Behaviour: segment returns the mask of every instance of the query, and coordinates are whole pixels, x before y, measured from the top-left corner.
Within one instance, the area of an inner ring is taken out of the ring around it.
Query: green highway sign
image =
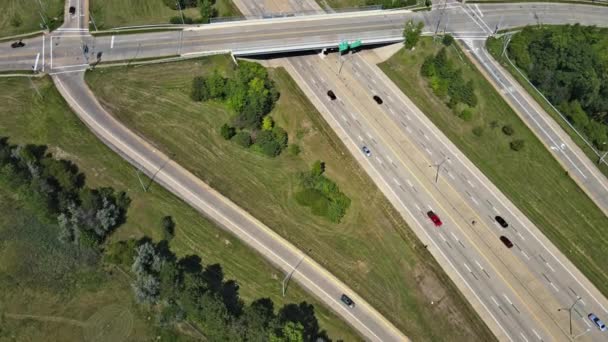
[[[351,43],[350,43],[349,47],[352,49],[354,49],[360,47],[362,45],[362,41],[361,40],[357,40],[355,41]]]
[[[349,47],[349,45],[347,41],[342,41],[344,42],[340,42],[338,48],[340,53],[347,51]]]

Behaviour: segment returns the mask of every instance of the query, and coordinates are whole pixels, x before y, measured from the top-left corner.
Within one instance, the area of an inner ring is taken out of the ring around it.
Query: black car
[[[496,216],[495,218],[496,222],[498,222],[503,228],[507,228],[508,227],[508,223],[500,216]]]
[[[505,236],[500,236],[500,239],[507,248],[511,248],[513,247],[513,243]]]
[[[72,15],[74,15],[76,11],[75,7],[74,6],[70,6],[69,9],[69,13]]]
[[[330,89],[327,93],[327,95],[332,101],[336,99],[337,98],[333,91],[331,90]]]
[[[373,97],[374,101],[378,104],[382,104],[383,102],[383,101],[379,96],[375,95]]]
[[[13,42],[11,45],[12,48],[19,48],[25,46],[25,43],[24,43],[20,40],[21,41]]]
[[[342,302],[348,306],[348,307],[353,308],[355,307],[355,303],[347,296],[348,295],[342,294],[341,299]]]

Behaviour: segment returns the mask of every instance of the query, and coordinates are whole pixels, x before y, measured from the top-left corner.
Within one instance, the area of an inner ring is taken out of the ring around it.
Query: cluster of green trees
[[[210,19],[217,16],[218,13],[214,6],[215,4],[215,0],[163,0],[164,4],[170,8],[174,10],[182,10],[188,8],[198,7],[200,12],[200,18],[196,20],[192,18],[185,16],[182,17],[182,15],[172,17],[169,21],[173,24],[179,24],[186,23],[184,24],[203,23],[209,23]]]
[[[446,48],[442,48],[436,55],[429,55],[425,60],[421,68],[421,74],[428,79],[429,85],[433,91],[439,98],[443,99],[448,106],[453,109],[456,114],[464,120],[471,121],[473,114],[473,108],[477,105],[478,101],[474,91],[474,85],[472,80],[466,81],[463,79],[461,69],[457,68],[447,56]]]
[[[608,149],[608,57],[608,30],[594,27],[584,27],[576,24],[563,26],[527,27],[513,37],[508,48],[509,55],[537,88],[568,117],[571,123],[584,132],[597,148]]]
[[[241,61],[233,78],[226,78],[216,71],[206,77],[195,77],[193,81],[191,97],[194,101],[204,101],[212,99],[222,101],[236,113],[230,122],[221,126],[220,133],[225,139],[233,141],[243,147],[252,149],[271,157],[277,156],[288,146],[288,135],[284,129],[276,125],[269,115],[279,97],[279,93],[264,67],[256,63]]]
[[[273,302],[267,298],[257,299],[247,306],[239,297],[239,286],[234,280],[225,280],[221,266],[217,264],[203,266],[199,257],[191,255],[179,259],[169,250],[167,240],[155,243],[145,238],[138,241],[134,240],[122,241],[111,245],[107,252],[106,260],[119,265],[124,268],[129,267],[135,279],[132,285],[136,299],[157,312],[157,323],[161,326],[168,326],[187,321],[197,327],[209,341],[282,341],[288,342],[309,341],[330,341],[325,332],[321,331],[312,305],[305,303],[284,305],[276,314]]]
[[[301,190],[296,193],[295,197],[297,202],[301,205],[310,207],[314,215],[326,217],[331,221],[338,223],[342,219],[350,205],[351,201],[339,188],[333,181],[324,176],[325,167],[325,163],[320,161],[316,161],[308,172],[303,172],[299,174]]]
[[[63,241],[72,243],[85,247],[95,247],[103,242],[110,233],[125,220],[125,214],[130,201],[124,192],[117,192],[111,188],[104,188],[92,189],[85,186],[85,176],[79,172],[77,166],[68,160],[56,159],[47,151],[47,147],[42,145],[11,145],[6,138],[0,138],[0,176],[11,183],[14,188],[26,188],[37,198],[35,202],[44,204],[46,212],[57,218],[61,231],[59,238]]]

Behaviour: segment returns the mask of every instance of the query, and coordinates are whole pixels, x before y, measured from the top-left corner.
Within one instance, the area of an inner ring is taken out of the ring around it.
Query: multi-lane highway
[[[424,116],[375,65],[358,56],[346,57],[346,67],[340,69],[338,61],[328,57],[324,62],[320,56],[305,56],[283,59],[284,63],[315,103],[327,120],[362,163],[375,181],[401,212],[423,241],[431,241],[433,253],[471,301],[488,324],[501,339],[512,340],[542,339],[547,340],[567,340],[570,336],[567,319],[557,308],[567,307],[574,303],[574,334],[600,340],[603,336],[599,332],[593,331],[586,317],[586,312],[605,312],[606,300],[542,235],[539,230],[492,185]],[[425,213],[430,209],[447,215],[445,229],[426,231],[431,225]],[[475,28],[477,22],[473,21],[473,26],[457,34],[475,38],[487,36],[485,29]],[[506,249],[499,240],[500,235],[505,235],[515,242],[515,255]],[[511,222],[508,234],[493,218],[499,214]],[[435,183],[435,168],[427,168],[441,164],[442,178]],[[385,97],[385,103],[379,106],[372,101],[373,94]],[[325,93],[331,89],[336,93],[339,99],[333,102]],[[361,150],[364,145],[373,151],[371,157],[365,157]],[[446,10],[441,16],[443,20],[450,20]],[[474,15],[483,16],[478,8]]]
[[[494,332],[503,340],[565,340],[569,338],[567,315],[555,309],[570,306],[580,296],[574,307],[574,326],[581,339],[601,340],[603,336],[589,326],[585,313],[592,311],[608,317],[606,299],[455,147],[364,54],[351,56],[340,72],[334,55],[296,57],[285,65],[353,153],[445,269]],[[12,50],[9,43],[0,43],[0,70],[32,69],[53,73],[59,90],[81,118],[104,142],[147,173],[152,175],[167,161],[166,157],[132,133],[104,111],[84,83],[81,72],[91,63],[163,56],[205,54],[230,51],[238,55],[300,50],[333,46],[342,40],[363,39],[364,43],[400,40],[403,22],[409,18],[425,21],[427,33],[438,29],[452,32],[467,43],[491,76],[504,88],[529,125],[543,121],[536,132],[547,145],[557,147],[553,154],[566,166],[573,168],[573,176],[601,208],[608,190],[601,186],[606,179],[593,173],[584,156],[566,140],[567,152],[557,141],[564,141],[563,133],[522,94],[517,95],[501,71],[484,53],[480,44],[493,30],[538,23],[565,23],[579,21],[606,25],[608,8],[574,5],[530,4],[502,5],[462,5],[451,2],[432,11],[414,13],[403,11],[356,13],[223,23],[190,28],[186,31],[92,37],[87,34],[87,1],[69,0],[65,7],[75,6],[77,14],[67,17],[65,26],[52,34],[26,40],[26,47]],[[303,259],[294,275],[295,279],[335,310],[366,337],[373,340],[400,340],[406,338],[355,294],[358,305],[353,311],[343,306],[336,300],[342,292],[353,292],[269,229],[174,163],[169,161],[155,177],[161,184],[241,238],[287,273]],[[430,208],[441,214],[444,224],[440,229],[433,228],[425,214]],[[498,241],[498,235],[508,235],[516,246],[508,252]],[[493,218],[499,213],[511,224],[508,231],[497,226]],[[386,101],[380,106],[371,100],[371,95],[381,95]],[[324,93],[332,88],[339,98],[332,102]],[[359,151],[364,144],[373,151],[369,158]],[[433,166],[440,165],[441,174],[436,182]]]

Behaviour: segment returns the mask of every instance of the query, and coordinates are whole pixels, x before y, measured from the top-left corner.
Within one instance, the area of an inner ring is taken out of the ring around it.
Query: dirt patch
[[[126,340],[129,336],[133,327],[133,314],[126,308],[119,305],[110,305],[99,310],[88,319],[83,331],[86,341],[91,342],[97,342],[108,341],[121,342]]]

